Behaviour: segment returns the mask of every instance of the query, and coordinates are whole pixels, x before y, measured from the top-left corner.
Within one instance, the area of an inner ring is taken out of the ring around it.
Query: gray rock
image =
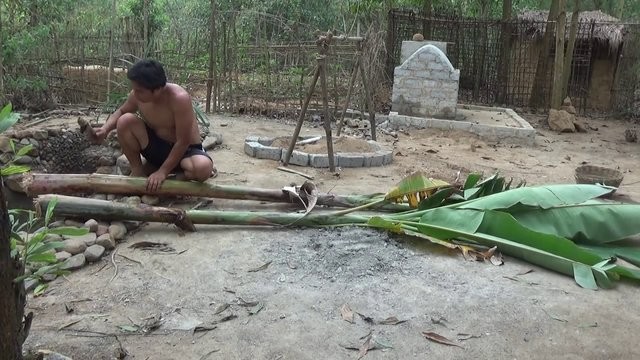
[[[26,155],[19,157],[15,162],[20,165],[27,165],[32,164],[34,163],[34,159],[30,156]]]
[[[98,229],[99,224],[98,223],[96,220],[92,219],[85,221],[84,227],[88,229],[91,232],[96,232]]]
[[[73,270],[81,268],[85,264],[86,260],[86,259],[83,253],[82,253],[71,256],[69,259],[67,259],[61,268],[64,270]]]
[[[109,234],[107,233],[109,232],[108,225],[104,225],[100,224],[97,229],[96,232],[97,237],[99,237],[105,234]]]
[[[73,255],[79,254],[84,252],[86,250],[87,246],[85,242],[81,239],[73,238],[75,239],[64,240],[64,245],[61,250],[69,253]]]
[[[96,169],[95,173],[100,174],[114,174],[115,172],[115,168],[112,166],[101,166]]]
[[[42,276],[43,281],[48,282],[52,281],[56,279],[58,275],[53,273],[47,273]]]
[[[29,145],[30,143],[29,139],[28,138],[25,138],[21,139],[19,143],[22,145]]]
[[[49,234],[46,235],[44,239],[44,242],[59,242],[63,241],[63,239],[61,235],[49,233]]]
[[[120,171],[123,175],[129,175],[131,172],[130,164],[128,160],[125,155],[121,155],[121,156],[117,158],[116,165]]]
[[[0,163],[6,164],[12,160],[13,160],[13,154],[6,152],[8,153],[4,153],[0,154]]]
[[[89,247],[84,251],[84,255],[85,257],[87,262],[93,262],[97,261],[103,256],[105,252],[105,248],[103,246],[99,245],[93,245]]]
[[[100,245],[101,246],[106,250],[110,250],[114,249],[116,244],[114,239],[113,239],[109,233],[105,233],[97,238],[96,241],[96,245]]]
[[[222,134],[209,134],[211,135],[207,136],[203,142],[203,146],[205,150],[211,150],[215,148],[217,146],[222,144],[223,143],[223,139]]]
[[[60,262],[64,261],[68,259],[73,255],[65,251],[61,251],[57,253],[55,255],[58,262]]]
[[[160,201],[159,197],[155,196],[147,195],[143,195],[141,198],[141,202],[148,205],[153,206],[157,205]]]
[[[38,284],[38,281],[34,279],[25,279],[24,282],[25,291],[28,292],[32,291]]]
[[[575,116],[563,110],[559,110],[550,109],[548,117],[548,123],[551,129],[555,131],[562,132],[574,132],[576,131],[574,123]]]
[[[123,221],[123,223],[128,231],[132,231],[139,228],[140,226],[140,222],[136,221]]]
[[[127,204],[131,206],[138,206],[143,202],[140,196],[131,196],[126,198],[125,197],[124,202]],[[144,196],[143,197],[144,199]]]
[[[108,231],[111,236],[115,241],[124,239],[125,236],[127,232],[127,229],[125,225],[121,222],[112,222],[112,223],[109,227]]]
[[[33,138],[40,141],[48,139],[49,135],[48,131],[44,129],[38,129],[40,130],[35,130],[33,133]]]
[[[29,143],[35,147],[39,147],[40,145],[38,141],[35,139],[32,138],[28,139]]]
[[[64,355],[46,350],[39,350],[37,355],[43,355],[42,360],[73,360],[73,359]]]
[[[65,226],[65,221],[61,220],[57,221],[55,221],[49,224],[49,227],[52,228],[57,228]]]
[[[11,140],[12,139],[6,136],[0,136],[0,152],[4,153],[8,153],[12,152],[11,146],[10,144]]]
[[[113,157],[107,156],[101,156],[97,161],[97,166],[101,167],[104,166],[113,166],[117,163],[116,162]]]
[[[78,221],[72,220],[65,220],[64,223],[65,226],[72,227],[82,228],[84,225],[84,224]]]
[[[103,200],[107,200],[107,195],[105,194],[95,194],[91,196],[92,199]]]
[[[95,243],[96,236],[97,237],[95,233],[88,232],[87,234],[78,236],[69,236],[63,235],[64,240],[77,239],[81,240],[86,243],[91,243],[91,244],[86,246],[94,245],[92,244]]]

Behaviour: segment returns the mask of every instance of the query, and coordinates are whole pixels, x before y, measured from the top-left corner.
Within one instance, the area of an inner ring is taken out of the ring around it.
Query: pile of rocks
[[[569,97],[566,97],[560,109],[561,110],[549,109],[548,122],[551,129],[552,130],[560,132],[586,132],[586,127],[578,121],[575,107],[573,106]]]
[[[44,242],[62,242],[64,245],[56,250],[55,256],[59,262],[63,262],[62,269],[71,271],[78,269],[89,263],[93,263],[98,261],[116,247],[117,242],[122,241],[125,237],[128,231],[135,229],[139,224],[135,222],[116,222],[106,223],[91,219],[83,223],[72,220],[56,221],[49,226],[52,228],[67,226],[81,228],[85,228],[90,232],[81,236],[63,236],[55,234],[47,234]],[[34,281],[25,281],[25,288],[29,291],[38,284]],[[42,279],[46,281],[51,281],[56,278],[56,274],[47,274]],[[28,236],[26,233],[19,234],[24,238]],[[27,271],[34,271],[37,269],[27,269]]]
[[[95,172],[102,167],[109,166],[111,171],[115,170],[114,166],[116,158],[120,154],[118,142],[111,136],[107,146],[90,144],[82,133],[76,130],[70,130],[66,128],[51,128],[47,129],[30,129],[8,132],[0,137],[0,164],[5,164],[16,157],[9,142],[13,141],[16,153],[25,146],[31,145],[32,149],[24,155],[16,159],[16,164],[27,165],[39,171],[54,173],[86,173]],[[103,168],[103,173],[108,170]]]

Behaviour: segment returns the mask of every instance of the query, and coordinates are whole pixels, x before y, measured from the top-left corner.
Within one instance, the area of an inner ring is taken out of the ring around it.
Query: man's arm
[[[196,121],[190,96],[186,93],[177,96],[171,109],[173,110],[175,125],[176,141],[164,164],[158,169],[165,174],[169,174],[180,162],[187,149],[191,142],[191,139],[193,124]]]
[[[128,113],[132,113],[137,111],[137,103],[135,99],[132,90],[128,96],[126,101],[113,113],[109,117],[105,123],[102,127],[100,132],[105,136],[115,129],[117,125],[117,121],[123,114]]]

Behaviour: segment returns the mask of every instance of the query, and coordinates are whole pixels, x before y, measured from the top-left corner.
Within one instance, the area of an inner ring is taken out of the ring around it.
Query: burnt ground
[[[119,245],[116,257],[110,257],[52,282],[45,296],[29,299],[28,307],[36,316],[26,349],[52,349],[78,359],[111,359],[120,345],[135,359],[357,359],[358,351],[344,348],[358,346],[369,331],[382,349],[370,351],[364,359],[472,358],[583,359],[631,359],[640,357],[640,351],[633,345],[640,320],[637,285],[621,283],[613,290],[590,291],[578,287],[572,279],[507,257],[503,266],[464,261],[462,255],[406,238],[359,228],[321,229],[271,229],[252,227],[201,226],[195,234],[182,234],[171,226],[148,224]],[[573,182],[573,170],[583,162],[620,168],[626,175],[618,196],[628,199],[640,199],[640,172],[637,155],[640,144],[624,142],[624,130],[634,125],[616,120],[586,120],[591,132],[584,134],[554,134],[530,118],[540,133],[536,147],[488,143],[467,134],[424,130],[379,136],[379,141],[396,149],[393,165],[367,169],[340,169],[337,176],[321,169],[295,168],[312,175],[319,190],[343,194],[384,192],[408,173],[422,169],[443,180],[453,180],[458,171],[500,172],[532,184]],[[211,153],[220,172],[217,183],[276,188],[305,180],[296,175],[276,171],[277,162],[246,157],[243,152],[243,139],[248,135],[287,136],[293,131],[291,124],[268,119],[213,116],[213,131],[224,134],[224,145]],[[345,305],[375,322],[391,316],[407,321],[397,325],[370,324],[356,313],[354,325],[342,320],[340,308]],[[270,209],[278,207],[250,202],[214,200],[211,209]],[[128,245],[140,241],[163,241],[177,250],[173,253],[131,249]],[[130,334],[118,327],[148,324],[153,318],[162,318],[162,326],[147,334]],[[420,335],[429,330],[451,339],[462,347],[453,347],[431,342]],[[304,127],[302,135],[322,134],[321,128]],[[209,326],[210,330],[193,333],[194,326]],[[237,317],[213,325],[231,314]],[[74,310],[67,314],[65,304]]]

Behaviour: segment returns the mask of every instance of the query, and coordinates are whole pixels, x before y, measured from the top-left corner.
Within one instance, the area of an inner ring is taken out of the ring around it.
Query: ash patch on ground
[[[311,276],[323,282],[340,282],[361,279],[368,276],[387,276],[393,274],[400,274],[408,261],[408,253],[401,244],[392,239],[384,232],[354,227],[347,227],[338,229],[300,230],[296,231],[299,238],[305,240],[298,242],[274,242],[268,247],[264,249],[265,253],[273,253],[273,258],[286,258],[288,267],[302,272],[304,277]]]

